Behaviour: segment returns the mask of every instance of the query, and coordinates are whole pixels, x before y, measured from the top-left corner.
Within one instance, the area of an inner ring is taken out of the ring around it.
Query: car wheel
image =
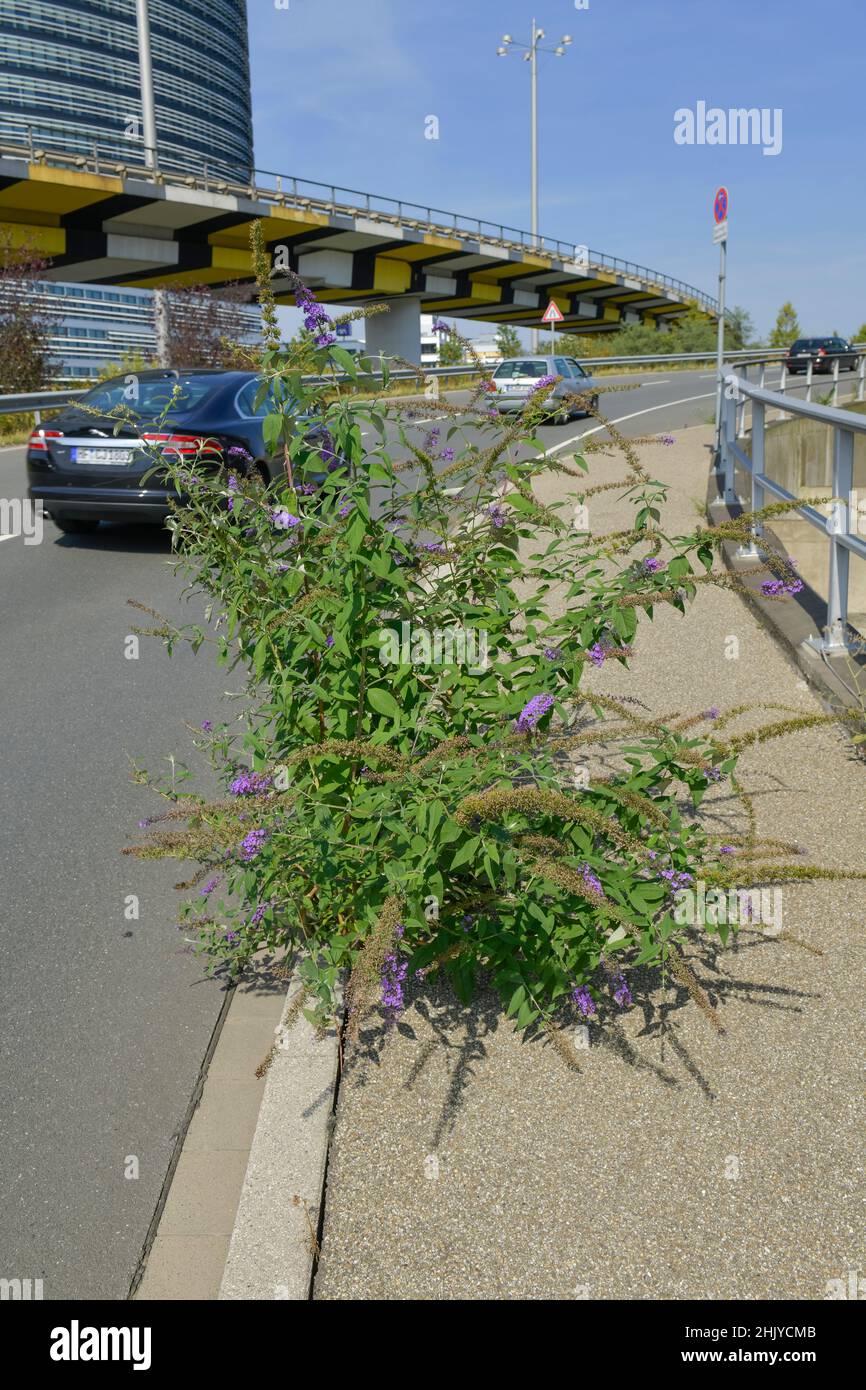
[[[95,532],[100,524],[97,519],[87,519],[61,515],[51,517],[55,525],[63,532],[69,534],[89,534]]]

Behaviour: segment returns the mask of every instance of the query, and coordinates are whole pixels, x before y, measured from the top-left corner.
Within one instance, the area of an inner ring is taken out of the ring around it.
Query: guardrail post
[[[857,401],[863,401],[864,397],[864,381],[866,381],[866,356],[860,356],[858,370],[858,378]]]
[[[736,434],[738,438],[744,438],[746,433],[745,424],[746,407],[747,399],[744,394],[741,401],[738,404],[738,425]],[[742,370],[744,379],[748,382],[748,364],[743,364]]]
[[[764,488],[759,480],[764,474],[765,446],[764,426],[765,422],[765,408],[764,403],[752,400],[752,409],[751,482],[751,509],[753,513],[762,509],[765,504]],[[750,524],[750,541],[741,545],[736,552],[736,559],[755,561],[761,558],[756,542],[763,536],[763,524],[759,521]]]
[[[732,446],[735,437],[737,404],[735,398],[729,398],[722,387],[721,396],[721,421],[720,440],[721,454],[724,467],[724,500],[729,506],[738,501],[735,486],[735,460]]]
[[[761,389],[765,389],[765,381],[766,363],[762,361],[760,365],[760,374],[759,385]],[[753,405],[753,411],[754,409],[754,403]]]
[[[848,650],[847,621],[850,552],[838,539],[840,534],[847,534],[849,525],[849,501],[852,487],[853,469],[854,433],[834,426],[833,487],[833,501],[827,527],[830,544],[830,562],[828,592],[827,621],[821,645],[824,654],[837,654]]]
[[[813,370],[813,363],[810,356],[807,367],[806,392],[806,402],[811,404],[812,394]]]
[[[838,398],[839,370],[839,360],[838,356],[834,358],[833,367],[833,383],[832,404],[835,408],[837,404]]]

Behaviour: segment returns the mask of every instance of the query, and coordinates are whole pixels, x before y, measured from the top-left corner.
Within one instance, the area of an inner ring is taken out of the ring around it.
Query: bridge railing
[[[726,504],[738,504],[735,470],[738,466],[749,474],[751,485],[750,507],[754,512],[766,506],[766,497],[796,504],[796,514],[826,536],[828,549],[828,591],[826,620],[821,637],[815,644],[825,657],[850,650],[848,615],[850,555],[866,560],[866,541],[858,533],[863,517],[853,491],[853,467],[855,435],[866,435],[866,415],[791,397],[762,387],[733,372],[724,377],[719,458]],[[832,494],[827,517],[812,506],[801,505],[798,497],[765,473],[766,413],[770,410],[827,425],[833,430]],[[751,406],[751,448],[748,454],[738,441],[741,436],[740,413],[748,402]],[[764,531],[758,522],[752,528],[752,542],[739,548],[737,558],[754,561],[761,557],[755,543]],[[863,399],[862,361],[858,399]]]
[[[547,254],[573,265],[580,262],[581,268],[607,270],[666,289],[716,314],[718,302],[692,285],[640,264],[579,245],[497,223],[411,202],[264,170],[245,169],[196,158],[187,151],[161,145],[157,151],[136,140],[119,138],[111,143],[92,142],[83,137],[66,149],[48,149],[31,124],[6,120],[0,129],[0,156],[49,166],[200,188],[209,193],[228,194],[250,200],[416,228],[435,235],[476,240],[523,253]]]

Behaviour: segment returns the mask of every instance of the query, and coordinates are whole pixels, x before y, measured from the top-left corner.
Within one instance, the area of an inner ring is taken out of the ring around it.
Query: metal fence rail
[[[766,493],[774,499],[796,503],[796,514],[827,535],[829,551],[829,578],[826,621],[821,639],[814,643],[823,655],[839,654],[850,649],[847,627],[850,555],[866,560],[866,542],[857,533],[859,512],[853,492],[854,435],[866,435],[866,415],[800,400],[761,387],[732,372],[726,376],[723,395],[719,462],[724,481],[724,501],[729,504],[740,502],[736,492],[735,471],[737,464],[751,476],[751,510],[756,511],[764,507]],[[785,414],[829,425],[833,431],[832,494],[829,517],[807,505],[799,505],[799,499],[765,473],[765,443],[766,411],[775,408]],[[739,444],[738,412],[751,402],[751,457]],[[752,528],[752,543],[739,549],[738,558],[753,560],[760,558],[756,543],[764,528],[757,522]]]
[[[153,149],[133,139],[104,144],[82,139],[77,149],[49,149],[28,123],[5,120],[0,131],[0,156],[53,167],[74,169],[181,186],[304,210],[400,225],[451,238],[458,236],[522,252],[538,252],[574,264],[579,252],[588,259],[588,268],[604,269],[664,287],[716,314],[718,302],[694,286],[635,262],[561,240],[421,204],[263,170],[215,165],[168,146]]]
[[[57,408],[63,404],[80,398],[98,382],[84,387],[62,390],[0,395],[0,414],[33,413],[38,421],[41,410]],[[690,353],[580,358],[582,365],[587,368],[624,366],[647,367],[654,365],[715,363],[716,355],[714,351]],[[760,386],[764,384],[766,366],[782,362],[782,394],[787,389],[784,362],[788,350],[754,349],[733,350],[725,354],[725,362],[738,364],[744,370],[747,380],[750,367],[760,367]],[[416,370],[399,369],[389,372],[390,379],[399,381],[415,379],[420,375],[426,380],[482,376],[495,370],[496,363],[480,368],[469,363],[443,367],[421,367]],[[862,353],[859,365],[857,399],[863,401],[866,378],[866,344],[855,344],[855,348]],[[352,379],[346,374],[341,373],[326,377],[304,377],[308,384],[342,383]],[[738,438],[745,432],[744,420],[745,400],[739,406]],[[834,404],[838,390],[839,375],[837,361],[834,365]],[[810,366],[806,381],[807,401],[811,398],[812,375]],[[373,371],[364,375],[375,380],[381,379],[382,371]],[[549,355],[542,352],[538,354],[528,352],[526,356]]]

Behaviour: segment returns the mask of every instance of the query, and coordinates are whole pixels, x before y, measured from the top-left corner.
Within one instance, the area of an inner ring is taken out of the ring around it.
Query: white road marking
[[[20,530],[11,533],[0,535],[0,543],[6,540],[16,538],[22,534]]]
[[[638,384],[642,386],[647,385],[652,385],[669,384],[670,379],[662,379],[658,380],[654,378],[645,380]]]
[[[704,399],[711,399],[715,398],[715,392],[680,399],[672,402],[667,402],[635,412],[629,414],[610,421],[610,424],[617,425],[624,422],[652,412]],[[579,435],[573,436],[545,451],[543,457],[547,457],[596,433],[603,431],[607,428],[607,423],[592,428]]]

